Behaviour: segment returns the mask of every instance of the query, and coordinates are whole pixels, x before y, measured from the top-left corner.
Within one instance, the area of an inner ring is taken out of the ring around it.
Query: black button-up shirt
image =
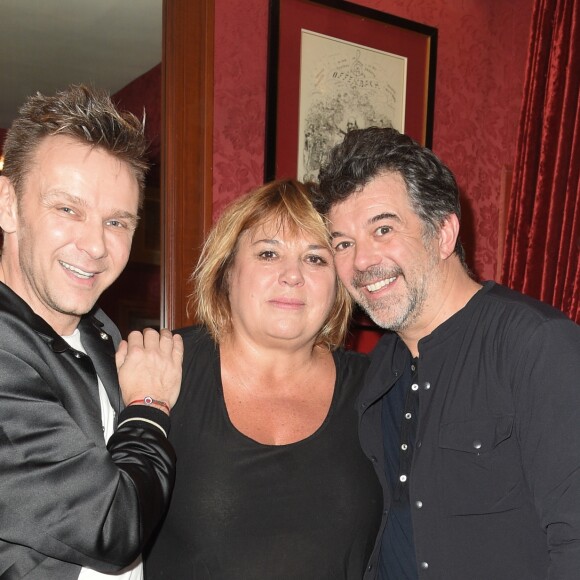
[[[382,399],[382,425],[384,441],[398,441],[399,445],[384,445],[384,451],[386,474],[393,499],[385,532],[382,537],[380,568],[381,579],[406,580],[418,580],[409,494],[409,481],[418,417],[419,400],[416,380],[417,374],[417,360],[413,359],[411,363],[405,365],[403,373],[394,386]]]
[[[448,580],[556,580],[578,580],[580,563],[580,327],[553,308],[489,281],[462,309],[419,342],[418,384],[420,403],[416,442],[408,481],[417,570],[420,579]],[[385,494],[385,506],[382,525],[364,580],[375,579],[379,572],[381,540],[394,504],[386,473],[384,446],[398,446],[399,440],[383,440],[382,397],[396,384],[410,358],[407,348],[394,333],[386,333],[372,355],[372,363],[359,399],[361,445],[368,456],[376,459],[374,464]]]

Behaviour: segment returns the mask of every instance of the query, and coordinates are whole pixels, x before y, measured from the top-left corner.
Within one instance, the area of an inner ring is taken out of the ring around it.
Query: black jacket
[[[128,418],[151,419],[168,429],[169,421],[162,412],[139,405],[120,412],[118,429],[105,447],[98,392],[97,373],[102,380],[114,409],[120,411],[121,405],[112,338],[95,315],[87,315],[79,322],[83,345],[90,357],[73,349],[4,284],[0,284],[0,578],[7,580],[65,580],[78,577],[82,565],[110,573],[132,563],[165,510],[173,484],[175,463],[173,449],[159,428],[139,419],[122,424]]]
[[[552,308],[493,283],[487,283],[466,306],[419,343],[419,418],[416,444],[409,481],[416,554],[419,577],[431,580],[575,580],[580,579],[580,327]],[[390,493],[386,482],[381,424],[381,401],[410,359],[410,353],[395,333],[386,333],[372,355],[372,363],[359,400],[361,442],[366,453],[374,462],[385,493],[385,517],[364,579],[376,578],[381,536],[388,514]],[[385,441],[384,445],[398,445],[398,441]]]

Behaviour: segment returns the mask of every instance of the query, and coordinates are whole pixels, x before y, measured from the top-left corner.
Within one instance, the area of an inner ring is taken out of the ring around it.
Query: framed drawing
[[[341,0],[270,0],[270,7],[265,168],[265,179],[295,177],[302,181],[315,180],[330,148],[341,140],[350,129],[372,126],[390,126],[409,135],[424,145],[431,146],[432,138],[437,44],[437,29]]]

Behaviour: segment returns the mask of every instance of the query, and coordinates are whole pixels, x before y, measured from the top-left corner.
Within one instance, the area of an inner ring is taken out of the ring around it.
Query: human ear
[[[0,176],[0,228],[6,233],[13,233],[16,231],[17,223],[17,203],[16,194],[12,183],[6,176]]]
[[[456,214],[449,214],[441,224],[439,232],[439,250],[441,259],[445,260],[454,252],[457,239],[459,232],[459,221]]]

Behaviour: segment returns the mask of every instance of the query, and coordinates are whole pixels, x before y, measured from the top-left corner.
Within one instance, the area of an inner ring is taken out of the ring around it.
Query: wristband
[[[170,412],[170,407],[166,402],[159,400],[154,399],[150,396],[146,396],[142,399],[135,400],[126,405],[129,406],[138,404],[147,406],[158,405],[166,409],[169,414]]]

